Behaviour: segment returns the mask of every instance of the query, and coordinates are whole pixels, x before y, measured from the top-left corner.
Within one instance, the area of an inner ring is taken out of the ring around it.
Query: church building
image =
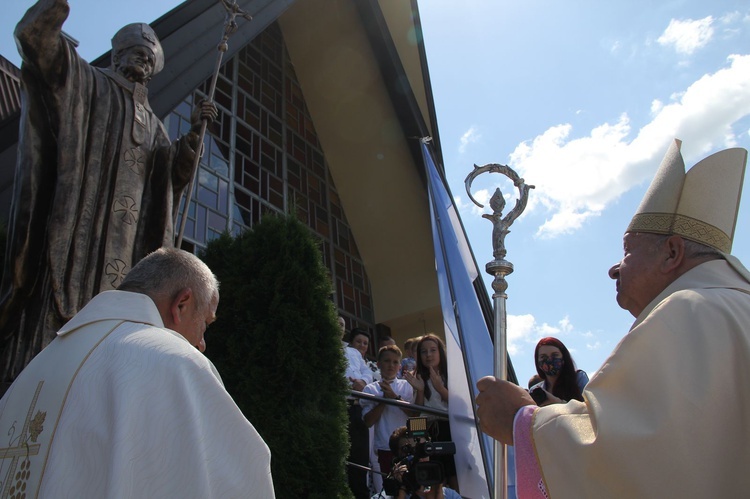
[[[443,170],[439,133],[416,0],[238,0],[239,7],[253,15],[251,22],[238,17],[238,29],[229,39],[216,82],[215,102],[220,116],[208,129],[181,247],[194,253],[226,230],[236,234],[252,227],[266,214],[294,211],[319,240],[333,284],[335,304],[348,329],[363,326],[372,336],[371,355],[380,336],[392,336],[401,347],[406,339],[432,331],[442,337],[456,318],[445,318],[445,292],[441,305],[440,268],[451,265],[447,253],[436,255],[435,178],[452,213],[457,214]],[[151,23],[165,51],[165,68],[148,84],[149,104],[166,126],[172,140],[188,132],[193,105],[207,97],[219,54],[217,46],[223,34],[226,10],[217,0],[188,0]],[[0,55],[0,222],[8,220],[12,196],[20,112],[20,70]],[[477,304],[474,325],[480,324],[485,342],[494,322],[492,304],[468,245],[462,256],[472,269],[463,296]],[[109,51],[91,63],[96,66],[109,67]],[[459,241],[466,239],[457,216],[453,224]],[[517,381],[509,361],[509,379]]]
[[[217,81],[215,100],[220,116],[208,131],[186,225],[182,248],[195,251],[227,229],[235,233],[252,226],[266,213],[294,210],[319,239],[334,285],[336,305],[349,327],[365,327],[376,341],[379,335],[391,335],[399,342],[431,331],[444,335],[436,275],[425,169],[419,138],[430,137],[429,147],[442,176],[440,143],[416,1],[356,0],[252,0],[238,3],[253,15],[253,21],[238,19],[238,30],[230,38]],[[172,139],[188,131],[193,102],[206,97],[218,55],[217,46],[223,32],[226,11],[216,0],[187,1],[151,23],[165,50],[166,66],[149,84],[149,103],[165,123]],[[3,58],[0,63],[0,218],[8,219],[18,134],[19,70]],[[491,321],[491,306],[479,278],[476,287]],[[94,66],[109,66],[109,51],[93,62]]]

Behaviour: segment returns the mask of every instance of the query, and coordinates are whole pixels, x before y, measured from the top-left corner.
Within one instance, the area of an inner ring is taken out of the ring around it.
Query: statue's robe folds
[[[184,137],[171,145],[163,124],[150,109],[145,86],[129,82],[118,74],[90,66],[59,32],[68,12],[67,3],[54,0],[31,8],[15,30],[22,58],[23,106],[8,251],[3,281],[0,320],[5,352],[4,361],[11,378],[54,337],[54,332],[99,292],[117,287],[129,269],[142,257],[163,245],[173,246],[173,209],[190,177],[194,152]]]

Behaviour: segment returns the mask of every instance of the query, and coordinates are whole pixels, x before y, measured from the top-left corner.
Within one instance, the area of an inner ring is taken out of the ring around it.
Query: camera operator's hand
[[[400,483],[402,483],[403,479],[403,475],[408,471],[408,466],[405,464],[400,464],[393,468],[392,472],[391,472],[394,479],[395,479]]]
[[[403,484],[404,475],[408,472],[408,464],[398,464],[392,469],[391,473],[391,477],[397,481],[400,487],[396,496],[395,495],[396,499],[406,499],[408,493],[406,488]]]
[[[412,497],[416,496],[425,499],[444,499],[444,494],[442,485],[435,485],[430,487],[429,491],[425,491],[425,487],[422,487],[413,494]]]

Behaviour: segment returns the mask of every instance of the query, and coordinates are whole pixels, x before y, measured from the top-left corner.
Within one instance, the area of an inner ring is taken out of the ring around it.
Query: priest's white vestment
[[[519,426],[531,423],[531,442],[550,498],[668,498],[747,497],[750,485],[750,387],[747,382],[750,365],[750,282],[722,259],[698,265],[680,277],[651,302],[637,319],[629,332],[591,380],[584,392],[585,403],[572,401],[564,405],[553,405],[535,410],[530,418],[517,415],[514,431],[517,456],[529,426]]]
[[[274,498],[268,447],[231,398],[211,362],[177,332],[165,328],[154,302],[146,295],[121,291],[106,291],[96,296],[57,333],[58,337],[27,366],[0,401],[0,498],[22,492],[28,497],[72,498]]]

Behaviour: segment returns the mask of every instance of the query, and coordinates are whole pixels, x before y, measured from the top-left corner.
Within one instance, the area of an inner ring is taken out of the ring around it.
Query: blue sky
[[[508,279],[509,350],[521,384],[534,373],[533,350],[538,338],[556,335],[570,348],[578,365],[591,374],[601,365],[632,324],[632,315],[616,306],[614,284],[605,273],[622,255],[622,235],[673,137],[681,138],[687,167],[711,153],[727,147],[750,147],[750,9],[745,2],[651,1],[466,1],[457,9],[454,1],[430,0],[419,3],[447,176],[480,268],[492,259],[491,225],[465,195],[464,180],[475,164],[500,163],[509,165],[534,186],[525,215],[515,221],[506,240],[507,258],[516,268]],[[750,264],[750,191],[747,180],[741,204],[733,253]],[[485,205],[501,176],[486,174],[474,183],[473,196]],[[503,194],[516,196],[512,185],[500,183]]]
[[[571,350],[578,365],[593,375],[628,329],[634,318],[616,306],[614,285],[605,272],[622,254],[621,237],[672,138],[681,138],[688,167],[712,152],[728,147],[750,147],[750,9],[746,2],[682,0],[659,2],[632,0],[558,2],[552,1],[467,0],[459,4],[445,0],[421,0],[419,4],[446,172],[480,269],[491,259],[491,225],[467,198],[463,182],[475,164],[498,163],[508,164],[535,187],[525,214],[515,222],[506,240],[508,259],[516,268],[508,278],[509,350],[521,383],[533,373],[533,348],[540,336],[558,336]],[[64,29],[80,41],[80,54],[91,60],[109,49],[109,39],[119,27],[134,21],[153,21],[181,2],[176,0],[113,2],[71,0],[71,15]],[[12,31],[32,0],[7,1],[0,22],[0,53],[18,65]],[[750,179],[744,189],[733,253],[750,264]],[[473,195],[485,204],[501,176],[486,174],[475,181]],[[505,195],[516,195],[510,184],[499,184]]]

